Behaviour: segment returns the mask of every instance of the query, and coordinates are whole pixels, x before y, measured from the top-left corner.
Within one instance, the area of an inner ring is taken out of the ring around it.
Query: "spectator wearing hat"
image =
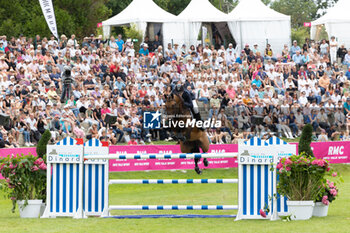
[[[149,56],[148,44],[146,43],[144,43],[140,49],[139,52],[140,55],[142,55],[142,57],[146,57]]]
[[[266,47],[264,54],[264,58],[268,60],[271,59],[274,61],[276,61],[276,57],[275,59],[274,54],[270,44],[267,44]]]

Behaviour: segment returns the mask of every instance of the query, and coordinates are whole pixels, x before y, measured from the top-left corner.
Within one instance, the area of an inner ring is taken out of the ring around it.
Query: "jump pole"
[[[214,158],[232,158],[237,157],[238,153],[202,153],[204,154],[199,153],[187,154],[182,153],[178,153],[176,154],[127,154],[123,155],[117,154],[103,155],[105,156],[94,155],[84,156],[84,159],[189,159]]]

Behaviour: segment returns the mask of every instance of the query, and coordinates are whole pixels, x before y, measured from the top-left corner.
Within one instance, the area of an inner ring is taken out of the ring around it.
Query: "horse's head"
[[[167,97],[165,105],[166,111],[168,115],[173,115],[181,113],[181,112],[183,108],[183,100],[179,94],[176,94],[172,93]]]

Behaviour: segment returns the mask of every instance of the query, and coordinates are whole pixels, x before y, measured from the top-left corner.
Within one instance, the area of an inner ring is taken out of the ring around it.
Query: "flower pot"
[[[315,205],[314,201],[287,201],[287,204],[290,211],[292,221],[293,220],[307,220],[311,218],[313,213],[314,203]]]
[[[44,203],[42,203],[40,209],[40,217],[43,215],[46,208],[46,204]]]
[[[25,201],[21,200],[23,201],[17,201],[17,202],[19,209],[20,217],[23,218],[39,218],[40,211],[42,204],[42,200],[28,200],[28,206],[27,204],[24,208]]]
[[[321,202],[316,202],[314,208],[313,212],[313,216],[320,217],[326,217],[328,213],[328,211],[329,205],[325,205]]]

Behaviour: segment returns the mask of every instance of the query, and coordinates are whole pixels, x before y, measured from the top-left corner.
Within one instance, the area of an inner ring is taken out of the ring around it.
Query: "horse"
[[[208,152],[210,143],[206,132],[196,127],[187,127],[181,128],[172,124],[170,128],[175,135],[181,134],[185,137],[184,140],[180,140],[180,148],[182,153],[200,153],[201,148],[203,153]],[[190,109],[186,108],[183,100],[180,93],[178,94],[172,94],[167,97],[165,105],[165,110],[168,117],[167,118],[171,120],[175,124],[181,121],[185,122],[192,119]],[[195,158],[195,170],[197,174],[201,174],[202,172],[198,165],[200,158]],[[207,167],[209,163],[206,158],[203,161],[204,166]]]

